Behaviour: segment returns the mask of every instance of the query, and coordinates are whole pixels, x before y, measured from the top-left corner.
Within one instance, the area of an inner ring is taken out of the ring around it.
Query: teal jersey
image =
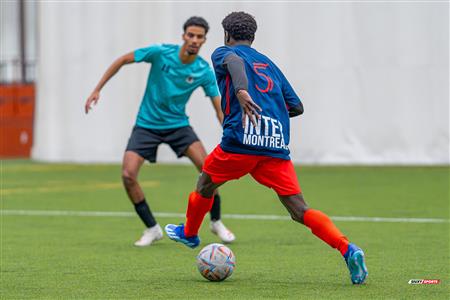
[[[210,66],[204,59],[199,56],[190,64],[183,64],[179,58],[180,46],[168,44],[158,44],[145,48],[138,49],[134,53],[135,62],[147,62],[152,64],[150,72],[147,80],[147,84],[137,117],[136,125],[140,127],[152,129],[168,129],[177,128],[189,125],[189,121],[185,111],[187,103],[193,91],[201,85],[206,95],[210,97],[218,96],[219,94],[214,72]]]

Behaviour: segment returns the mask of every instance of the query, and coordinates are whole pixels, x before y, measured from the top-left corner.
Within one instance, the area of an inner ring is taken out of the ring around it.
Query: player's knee
[[[205,184],[199,183],[197,186],[197,191],[202,197],[209,198],[213,196],[215,190],[211,184],[203,183]]]
[[[128,186],[133,184],[137,182],[137,175],[132,172],[131,172],[127,170],[122,170],[122,180],[125,186]]]
[[[209,175],[205,173],[201,173],[201,174],[197,183],[197,192],[204,197],[209,198],[213,196],[216,188]]]

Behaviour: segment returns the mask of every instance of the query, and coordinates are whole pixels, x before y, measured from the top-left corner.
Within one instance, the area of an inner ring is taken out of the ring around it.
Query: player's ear
[[[182,34],[182,39],[185,43],[187,40],[186,35],[186,31],[185,30]]]
[[[226,31],[224,31],[224,36],[225,44],[228,44],[230,41],[230,36],[228,32]]]

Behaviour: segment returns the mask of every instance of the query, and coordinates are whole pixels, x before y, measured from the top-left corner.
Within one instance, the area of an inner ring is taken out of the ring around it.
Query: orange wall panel
[[[16,111],[16,115],[22,117],[33,117],[34,113],[35,99],[35,92],[34,85],[27,84],[29,85],[23,85],[19,86],[16,90],[16,98],[15,103]]]
[[[33,139],[33,121],[35,105],[35,89],[33,84],[11,84],[9,85],[0,85],[0,157],[5,158],[21,158],[30,156]]]
[[[1,85],[0,86],[0,118],[10,117],[14,115],[15,111],[15,90],[13,86]]]

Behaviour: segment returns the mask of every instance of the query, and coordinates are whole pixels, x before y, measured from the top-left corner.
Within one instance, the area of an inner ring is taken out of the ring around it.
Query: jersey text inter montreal
[[[226,46],[217,48],[212,55],[213,64],[222,98],[222,107],[225,116],[223,125],[224,131],[221,146],[224,151],[244,154],[269,156],[289,160],[289,153],[290,127],[288,109],[297,106],[301,101],[279,68],[267,57],[249,46],[243,45],[230,47]],[[245,128],[242,127],[242,112],[229,74],[223,64],[225,57],[233,53],[243,59],[248,80],[248,92],[255,102],[262,108],[261,119],[257,121],[256,128],[248,119]]]

